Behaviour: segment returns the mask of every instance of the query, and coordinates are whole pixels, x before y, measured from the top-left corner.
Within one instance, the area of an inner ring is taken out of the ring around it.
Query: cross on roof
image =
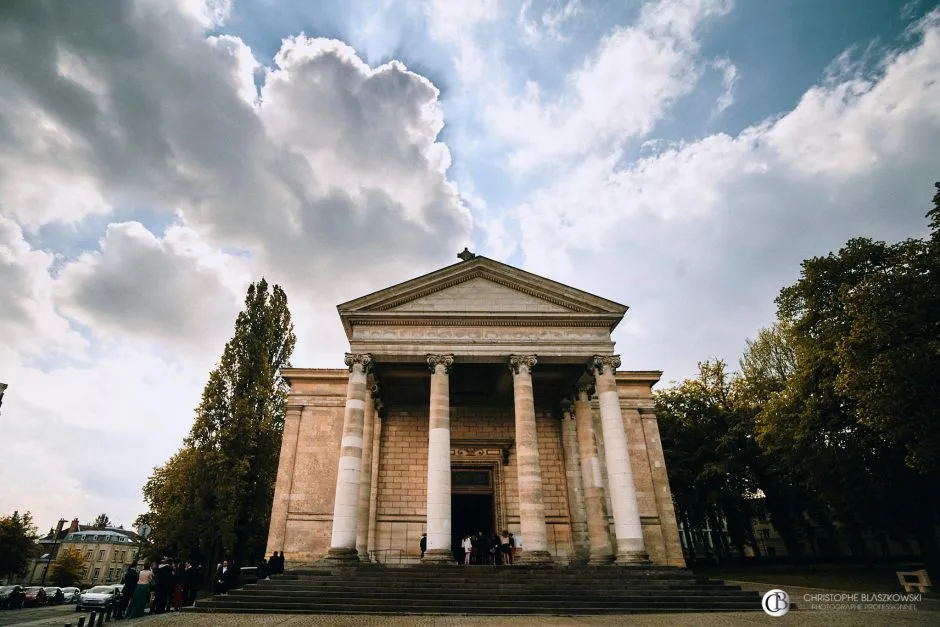
[[[467,261],[476,257],[476,254],[470,252],[466,246],[463,251],[456,256],[463,261]]]

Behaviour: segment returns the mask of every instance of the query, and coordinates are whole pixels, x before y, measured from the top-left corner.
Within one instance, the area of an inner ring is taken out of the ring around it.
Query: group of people
[[[474,534],[465,534],[462,539],[459,548],[461,555],[458,555],[458,562],[467,565],[482,565],[507,566],[513,564],[516,551],[520,544],[516,537],[505,529],[498,534],[494,532],[488,536],[481,531]]]
[[[457,562],[466,565],[513,565],[517,550],[521,547],[521,539],[515,536],[506,529],[498,534],[494,532],[488,535],[481,532],[466,534],[462,537],[459,546],[454,549]],[[422,559],[427,551],[427,534],[422,534],[419,544]]]
[[[142,617],[149,606],[149,614],[165,613],[171,610],[179,610],[185,605],[193,605],[200,580],[198,567],[187,561],[175,561],[163,556],[161,560],[146,565],[139,571],[137,562],[129,566],[123,578],[122,596],[117,606],[114,619]]]

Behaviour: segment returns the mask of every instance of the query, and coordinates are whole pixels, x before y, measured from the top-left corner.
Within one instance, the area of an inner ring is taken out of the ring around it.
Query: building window
[[[100,568],[96,568],[94,569],[93,580],[97,580],[100,574]]]
[[[91,560],[93,555],[93,551],[91,550],[87,550],[85,555],[86,559],[90,561]]]
[[[120,560],[122,563],[125,561],[126,555],[126,551],[121,551],[121,555]]]
[[[98,556],[98,560],[96,561],[103,561],[105,556],[105,550],[100,550]]]

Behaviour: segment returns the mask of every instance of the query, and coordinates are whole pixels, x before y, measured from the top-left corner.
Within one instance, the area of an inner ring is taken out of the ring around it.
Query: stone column
[[[372,466],[373,438],[375,414],[374,403],[379,389],[372,376],[367,382],[364,417],[362,455],[358,507],[357,535],[356,548],[360,561],[371,562],[368,546],[368,538],[370,514],[370,505]]]
[[[605,451],[605,457],[617,545],[616,564],[621,565],[645,564],[650,562],[645,548],[633,475],[614,372],[621,362],[618,355],[605,356],[595,356],[592,363],[598,393]]]
[[[590,563],[596,565],[610,564],[613,560],[613,551],[609,530],[608,517],[599,457],[594,430],[590,401],[593,386],[586,385],[578,387],[574,406],[579,450],[582,464],[582,477],[584,485],[585,503],[589,543]]]
[[[574,562],[583,563],[588,561],[589,547],[582,472],[573,406],[569,399],[563,399],[562,404],[562,417],[561,430],[567,486],[569,517],[571,528],[571,535],[574,553]]]
[[[518,561],[522,564],[550,564],[552,560],[547,543],[542,487],[531,370],[537,362],[536,355],[510,355],[510,365],[513,375],[515,430],[521,536],[523,545]]]
[[[347,390],[340,455],[336,483],[331,544],[325,559],[333,561],[358,561],[356,548],[360,481],[363,443],[363,427],[368,373],[371,369],[372,359],[371,354],[358,354],[346,353],[345,362],[350,371]]]
[[[384,407],[381,399],[376,399],[375,403],[374,420],[373,440],[371,485],[370,490],[370,513],[368,531],[368,551],[375,551],[376,547],[376,522],[378,487],[378,478],[380,462],[381,443],[381,439],[384,411]]]
[[[275,493],[272,506],[267,547],[267,553],[270,554],[275,551],[283,552],[286,544],[287,521],[295,462],[299,436],[299,431],[304,405],[289,403],[286,407],[281,448],[279,458]]]
[[[424,557],[424,562],[453,563],[454,559],[451,544],[451,501],[449,387],[449,373],[454,361],[453,355],[427,355],[427,362],[431,372],[429,426],[427,502],[427,550]]]

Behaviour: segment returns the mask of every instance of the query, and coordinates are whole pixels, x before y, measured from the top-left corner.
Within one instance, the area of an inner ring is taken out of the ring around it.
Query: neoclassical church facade
[[[350,346],[345,369],[288,369],[283,374],[291,383],[267,547],[268,552],[283,551],[288,563],[374,561],[397,564],[418,562],[420,535],[427,533],[426,562],[452,562],[454,548],[464,533],[510,531],[522,540],[519,562],[538,564],[636,564],[685,566],[651,392],[660,371],[622,371],[610,336],[628,307],[464,250],[458,263],[337,306]]]

